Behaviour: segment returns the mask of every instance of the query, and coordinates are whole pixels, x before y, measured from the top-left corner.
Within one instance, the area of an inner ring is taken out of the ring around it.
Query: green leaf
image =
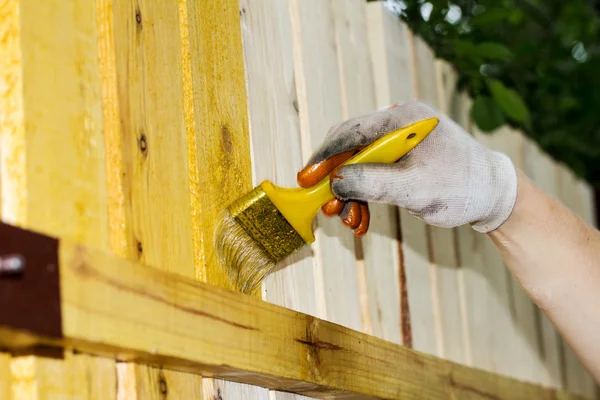
[[[506,115],[515,121],[528,124],[530,120],[530,112],[521,96],[513,89],[508,88],[500,81],[493,79],[487,79],[487,85],[491,92],[492,96],[504,113]]]
[[[487,96],[480,95],[474,100],[471,112],[472,119],[481,131],[488,132],[492,131],[503,125],[505,121],[502,111],[494,100]]]
[[[505,46],[499,43],[491,42],[485,42],[476,45],[475,50],[478,55],[484,58],[491,59],[503,59],[512,57],[512,52]]]
[[[507,17],[508,19],[512,13],[512,11],[508,9],[491,9],[484,12],[473,17],[470,22],[470,26],[477,27],[484,29],[488,27],[497,23],[506,21]]]

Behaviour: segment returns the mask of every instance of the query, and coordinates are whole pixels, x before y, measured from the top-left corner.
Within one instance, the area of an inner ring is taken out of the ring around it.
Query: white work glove
[[[330,129],[322,145],[311,158],[308,164],[314,165],[335,155],[369,144],[384,135],[398,129],[432,117],[437,117],[440,122],[427,138],[395,164],[363,164],[344,166],[337,170],[331,180],[332,191],[340,200],[353,201],[391,203],[407,209],[412,214],[429,224],[442,227],[454,227],[469,223],[478,232],[488,232],[497,228],[510,216],[516,200],[517,188],[516,171],[511,161],[506,155],[485,148],[456,123],[422,102],[408,102],[391,108],[346,121]]]

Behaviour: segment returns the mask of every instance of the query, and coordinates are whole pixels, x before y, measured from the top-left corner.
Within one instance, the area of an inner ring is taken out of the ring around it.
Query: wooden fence
[[[93,268],[131,278],[134,283],[156,282],[156,290],[188,304],[169,289],[192,287],[203,314],[221,306],[209,299],[222,297],[222,303],[259,313],[233,313],[224,308],[219,315],[255,326],[263,318],[288,326],[262,326],[275,332],[304,326],[291,311],[263,306],[253,299],[191,284],[191,279],[230,288],[215,258],[211,243],[219,209],[266,178],[284,186],[295,186],[295,175],[333,124],[402,100],[423,99],[449,114],[486,145],[509,154],[515,163],[541,186],[590,222],[594,220],[591,189],[517,132],[504,128],[489,137],[473,130],[469,118],[469,99],[454,91],[455,75],[448,65],[435,60],[429,48],[381,5],[360,0],[135,0],[5,0],[0,3],[0,185],[2,221],[98,250],[74,250],[61,243],[60,283],[71,291],[62,295],[64,337],[59,341],[35,337],[34,343],[66,348],[64,358],[17,354],[18,341],[5,335],[0,311],[0,343],[13,354],[0,353],[0,399],[301,399],[301,395],[267,389],[278,388],[319,397],[318,391],[388,397],[388,387],[413,398],[419,391],[432,398],[444,393],[471,398],[516,398],[557,394],[466,368],[469,382],[493,391],[493,395],[460,384],[462,367],[384,344],[325,323],[322,332],[354,343],[367,342],[355,352],[389,349],[390,358],[404,362],[388,366],[409,375],[414,356],[425,367],[417,386],[369,363],[361,373],[318,351],[298,354],[298,365],[308,362],[319,374],[295,373],[277,365],[277,354],[288,357],[296,344],[283,334],[271,336],[281,352],[255,345],[258,338],[242,330],[231,330],[231,351],[204,344],[201,332],[195,337],[198,353],[183,351],[188,336],[180,334],[181,347],[171,340],[169,324],[191,325],[212,339],[221,331],[194,320],[194,312],[179,319],[177,310],[163,309],[143,299],[93,285],[67,268],[81,253]],[[372,205],[372,229],[363,240],[356,239],[337,221],[319,217],[316,243],[293,257],[288,266],[266,279],[262,287],[263,300],[450,361],[592,398],[597,395],[595,384],[548,321],[522,292],[488,239],[469,228],[445,229],[430,227],[393,206]],[[169,282],[168,275],[136,269],[141,263],[181,277]],[[263,349],[266,356],[252,365],[251,349]],[[166,328],[152,326],[152,306]],[[111,304],[93,314],[94,298]],[[360,380],[379,382],[374,390]],[[111,303],[109,292],[123,303]]]

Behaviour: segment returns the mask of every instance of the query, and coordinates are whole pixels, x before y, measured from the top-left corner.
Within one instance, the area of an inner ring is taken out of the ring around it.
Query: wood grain
[[[239,0],[186,0],[189,29],[189,48],[191,68],[191,89],[193,93],[193,102],[197,169],[199,180],[196,187],[201,189],[194,195],[197,199],[192,206],[200,208],[200,219],[198,229],[201,236],[201,251],[204,257],[204,264],[196,267],[196,275],[198,279],[224,287],[233,287],[218,263],[214,253],[213,241],[214,227],[221,210],[231,202],[252,189],[246,87],[240,21]]]
[[[111,359],[94,357],[87,355],[75,355],[66,351],[64,359],[57,359],[29,356],[14,357],[11,363],[12,399],[27,400],[33,399],[40,400],[68,399],[105,400],[116,400],[116,384],[115,361]]]
[[[429,258],[431,263],[430,269],[433,300],[434,329],[436,333],[436,354],[458,362],[464,362],[465,358],[463,323],[464,318],[460,304],[460,297],[458,279],[458,263],[455,245],[454,230],[428,226],[427,233]],[[442,104],[440,99],[445,95],[443,89],[439,84],[441,71],[435,61],[433,53],[421,39],[414,38],[413,45],[413,58],[416,72],[413,77],[416,90],[415,97],[439,109],[443,105],[446,109],[448,104]],[[440,111],[447,113],[448,109]]]
[[[62,235],[102,249],[108,249],[108,225],[101,106],[95,0],[75,2],[64,0],[45,2],[30,0],[10,0],[0,4],[0,134],[1,140],[0,165],[3,220],[53,235]],[[97,362],[83,355],[70,356],[64,361],[30,357],[23,364],[18,357],[11,361],[11,368],[18,367],[18,372],[28,378],[25,383],[13,374],[13,398],[54,398],[58,386],[87,398],[110,399],[114,397],[114,386],[90,386],[90,379],[75,383],[68,380],[84,373],[93,375],[94,379],[114,375],[114,361]],[[32,388],[21,397],[16,394],[24,384]]]
[[[196,276],[196,269],[205,267],[199,250],[196,231],[192,227],[192,223],[197,222],[198,209],[191,196],[194,161],[189,154],[190,140],[195,144],[194,120],[190,121],[192,95],[183,85],[191,86],[189,51],[187,44],[187,17],[185,3],[140,1],[133,4],[104,0],[99,3],[100,51],[103,82],[103,109],[109,195],[109,209],[111,224],[111,250],[123,257],[136,260],[148,265],[172,265],[172,272],[192,278]],[[118,396],[125,398],[159,397],[159,387],[164,386],[163,372],[140,365],[120,366],[118,370],[121,391]],[[173,378],[171,393],[188,393],[201,385],[202,377],[176,377],[176,373],[170,373]]]
[[[255,186],[267,179],[278,185],[285,187],[297,187],[296,174],[302,167],[301,142],[297,106],[292,43],[290,23],[289,2],[282,0],[271,4],[260,0],[243,0],[240,4],[246,72],[247,76],[250,131],[252,143],[252,163]],[[286,261],[286,266],[268,277],[263,284],[263,300],[316,316],[315,294],[313,268],[310,248],[306,247]]]
[[[418,352],[329,322],[264,302],[257,299],[116,257],[109,253],[61,240],[59,262],[64,341],[51,341],[53,345],[70,347],[76,350],[133,359],[150,364],[159,362],[167,368],[182,370],[269,388],[322,397],[357,396],[383,398],[442,398],[466,396],[477,399],[576,398],[570,395],[457,364]],[[15,334],[28,335],[24,332],[7,332],[6,327],[0,331],[0,345],[13,350],[22,343]],[[29,334],[30,344],[49,344],[46,339]]]
[[[0,398],[11,400],[11,383],[10,360],[10,355],[5,353],[0,353]]]
[[[363,255],[357,261],[357,278],[361,303],[361,323],[363,331],[396,343],[402,342],[400,314],[399,275],[398,219],[396,210],[393,206],[378,204],[370,204],[371,223],[369,233],[363,238],[355,241],[358,255]],[[366,6],[362,0],[332,0],[333,15],[339,64],[343,118],[347,119],[371,113],[377,109],[374,78],[371,61],[367,30]],[[343,303],[345,299],[340,298],[338,302]]]
[[[198,400],[202,400],[202,383],[201,378],[197,375],[184,372],[166,370],[158,367],[153,367],[131,363],[120,363],[117,370],[120,377],[118,390],[119,396],[117,400],[125,400],[137,398],[147,400],[161,400],[165,399],[174,400],[186,400],[191,399]]]
[[[544,360],[545,356],[542,344],[543,336],[541,320],[539,318],[537,308],[521,287],[514,277],[510,273],[508,282],[510,293],[509,305],[512,309],[512,322],[511,326],[512,346],[512,355],[510,364],[505,367],[513,371],[507,373],[520,378],[551,385],[561,383],[557,381],[553,383],[548,379]],[[490,147],[495,150],[503,152],[510,157],[515,167],[522,170],[526,169],[526,161],[527,155],[525,151],[526,144],[523,133],[509,128],[501,128],[489,141]],[[538,174],[552,174],[552,168],[538,170]],[[530,161],[544,167],[543,161],[534,159]]]
[[[403,344],[436,355],[436,340],[435,336],[433,296],[428,255],[426,227],[424,223],[413,217],[404,210],[400,210],[401,249],[402,261],[399,267],[400,272],[404,270],[406,278],[405,286],[400,279],[399,291],[400,315]],[[375,85],[376,102],[379,109],[395,103],[414,99],[414,90],[412,76],[415,72],[411,53],[412,37],[406,26],[398,22],[397,18],[386,11],[380,2],[367,3],[366,9],[368,21],[367,27]]]
[[[333,12],[330,1],[312,0],[290,0],[290,9],[297,94],[304,161],[308,159],[310,155],[322,142],[328,129],[344,119],[337,53],[337,48],[333,18]],[[361,329],[361,311],[358,295],[358,285],[353,236],[351,232],[335,219],[329,219],[319,216],[317,220],[316,242],[312,246],[315,256],[314,269],[317,315],[328,320],[356,329]]]
[[[581,184],[573,172],[568,169],[563,165],[558,166],[557,181],[557,186],[560,200],[576,214],[594,225],[594,221],[587,218],[593,218],[593,212],[591,209],[590,197],[581,191]],[[564,366],[564,386],[567,390],[592,398],[596,395],[596,390],[597,386],[593,379],[581,364],[569,346],[563,340],[562,345],[562,350]]]

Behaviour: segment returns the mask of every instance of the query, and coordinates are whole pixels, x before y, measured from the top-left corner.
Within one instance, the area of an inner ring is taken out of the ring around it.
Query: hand
[[[516,171],[510,159],[504,154],[489,150],[477,142],[456,123],[422,102],[408,102],[391,108],[346,121],[330,129],[322,145],[311,158],[307,166],[298,175],[299,184],[304,187],[310,186],[331,173],[331,188],[337,198],[323,207],[326,214],[339,214],[345,222],[352,218],[353,228],[359,228],[362,214],[366,215],[368,228],[368,209],[365,203],[370,201],[394,204],[407,209],[412,214],[429,224],[444,227],[454,227],[469,223],[477,231],[488,232],[497,228],[508,218],[514,206],[517,192],[517,180]],[[435,116],[441,121],[422,143],[394,164],[360,164],[337,167],[359,150],[381,137],[393,131]],[[358,207],[357,217],[349,218]]]

